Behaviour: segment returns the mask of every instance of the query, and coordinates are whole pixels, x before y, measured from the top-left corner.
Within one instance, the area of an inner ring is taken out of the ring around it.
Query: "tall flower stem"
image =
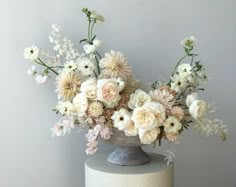
[[[172,73],[172,77],[173,76],[176,70],[179,65],[185,58],[189,56],[189,54],[187,54],[181,58],[177,63]]]
[[[38,57],[38,62],[36,59],[36,63],[38,63],[40,65],[44,66],[51,71],[57,75],[59,75],[53,68],[55,67],[51,67],[49,66],[45,63],[39,58]]]
[[[96,62],[98,74],[99,76],[100,72],[99,61],[97,57],[97,50],[94,54]]]

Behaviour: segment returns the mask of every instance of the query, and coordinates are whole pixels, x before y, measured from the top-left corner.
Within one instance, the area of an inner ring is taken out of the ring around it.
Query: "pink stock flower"
[[[107,140],[111,138],[111,136],[113,133],[111,129],[107,127],[104,127],[100,132],[101,139],[102,138],[105,140]]]
[[[85,150],[86,154],[88,155],[92,155],[96,153],[98,149],[97,148],[93,148],[89,147],[89,148]]]

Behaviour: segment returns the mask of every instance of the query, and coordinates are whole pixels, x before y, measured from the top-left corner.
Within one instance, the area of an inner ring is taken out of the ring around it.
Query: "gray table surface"
[[[108,154],[100,153],[101,154],[96,154],[92,156],[86,160],[85,164],[87,167],[101,172],[119,174],[136,174],[151,173],[155,173],[166,169],[169,167],[173,167],[174,163],[173,162],[168,165],[167,164],[165,160],[164,161],[165,156],[157,154],[151,153],[149,153],[149,154],[151,158],[151,162],[147,164],[138,166],[120,166],[109,163],[106,159],[106,158]]]

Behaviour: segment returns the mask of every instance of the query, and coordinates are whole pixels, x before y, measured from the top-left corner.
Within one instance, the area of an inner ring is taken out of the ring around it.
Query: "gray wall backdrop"
[[[236,0],[121,0],[117,1],[107,0],[20,0],[1,0],[1,30],[1,51],[0,96],[1,100],[0,109],[0,187],[84,187],[84,162],[87,157],[84,152],[86,147],[85,143],[84,132],[80,133],[74,131],[71,136],[52,139],[49,130],[59,118],[50,110],[56,105],[56,98],[53,81],[47,86],[36,86],[34,80],[27,76],[26,71],[31,64],[23,59],[23,49],[34,43],[43,48],[50,49],[50,45],[47,36],[52,23],[57,23],[63,26],[65,32],[73,41],[77,42],[86,35],[86,22],[80,10],[86,6],[96,10],[105,16],[106,20],[105,24],[98,26],[96,31],[100,39],[106,42],[103,48],[102,53],[111,49],[122,51],[126,56],[133,67],[137,77],[146,82],[169,76],[174,65],[183,52],[179,42],[183,37],[193,34],[198,40],[197,49],[208,70],[211,79],[203,98],[212,101],[217,101],[218,107],[218,114],[229,126],[231,136],[228,141],[223,143],[216,137],[206,138],[192,131],[185,131],[181,140],[181,144],[177,146],[175,166],[175,187],[236,187],[236,142],[235,107],[236,101],[235,94],[236,66],[235,62],[236,56],[235,50],[236,36]],[[112,147],[108,145],[100,145],[100,151],[109,151]],[[145,148],[155,152],[162,152],[164,148]]]

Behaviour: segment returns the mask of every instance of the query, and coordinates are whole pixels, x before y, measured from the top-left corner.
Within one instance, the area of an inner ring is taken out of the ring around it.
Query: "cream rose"
[[[130,122],[126,127],[124,130],[126,136],[134,136],[138,135],[139,130],[135,127],[134,123],[131,119]]]
[[[118,85],[116,81],[112,79],[99,79],[97,83],[97,99],[104,103],[104,105],[108,108],[112,108],[117,105],[119,100],[120,100],[119,89]]]
[[[89,79],[85,81],[81,84],[81,86],[80,91],[82,92],[84,96],[85,96],[89,99],[96,99],[97,95],[97,84],[95,79]]]
[[[158,102],[146,102],[144,105],[144,107],[150,108],[153,112],[157,120],[157,125],[160,126],[161,126],[163,122],[164,122],[166,118],[165,107],[163,105]]]
[[[196,100],[190,105],[189,110],[189,111],[191,115],[194,119],[197,119],[201,117],[205,114],[207,107],[206,103],[204,102],[206,101],[200,100]]]
[[[73,100],[73,103],[76,109],[77,113],[79,116],[83,116],[88,108],[88,101],[86,97],[81,93],[80,93],[76,95]]]
[[[157,127],[158,122],[154,113],[149,107],[141,106],[143,107],[136,108],[134,109],[133,114],[131,118],[133,120],[136,127],[136,128],[140,129],[141,128],[147,130],[151,129],[155,127]]]
[[[158,128],[154,128],[149,130],[144,130],[140,129],[139,132],[139,137],[142,144],[150,144],[154,142],[160,133],[160,129]]]
[[[129,108],[134,109],[138,107],[139,107],[143,106],[146,102],[150,102],[151,101],[151,97],[147,93],[140,89],[139,89],[135,91],[135,93],[130,95],[130,99],[128,103]]]

